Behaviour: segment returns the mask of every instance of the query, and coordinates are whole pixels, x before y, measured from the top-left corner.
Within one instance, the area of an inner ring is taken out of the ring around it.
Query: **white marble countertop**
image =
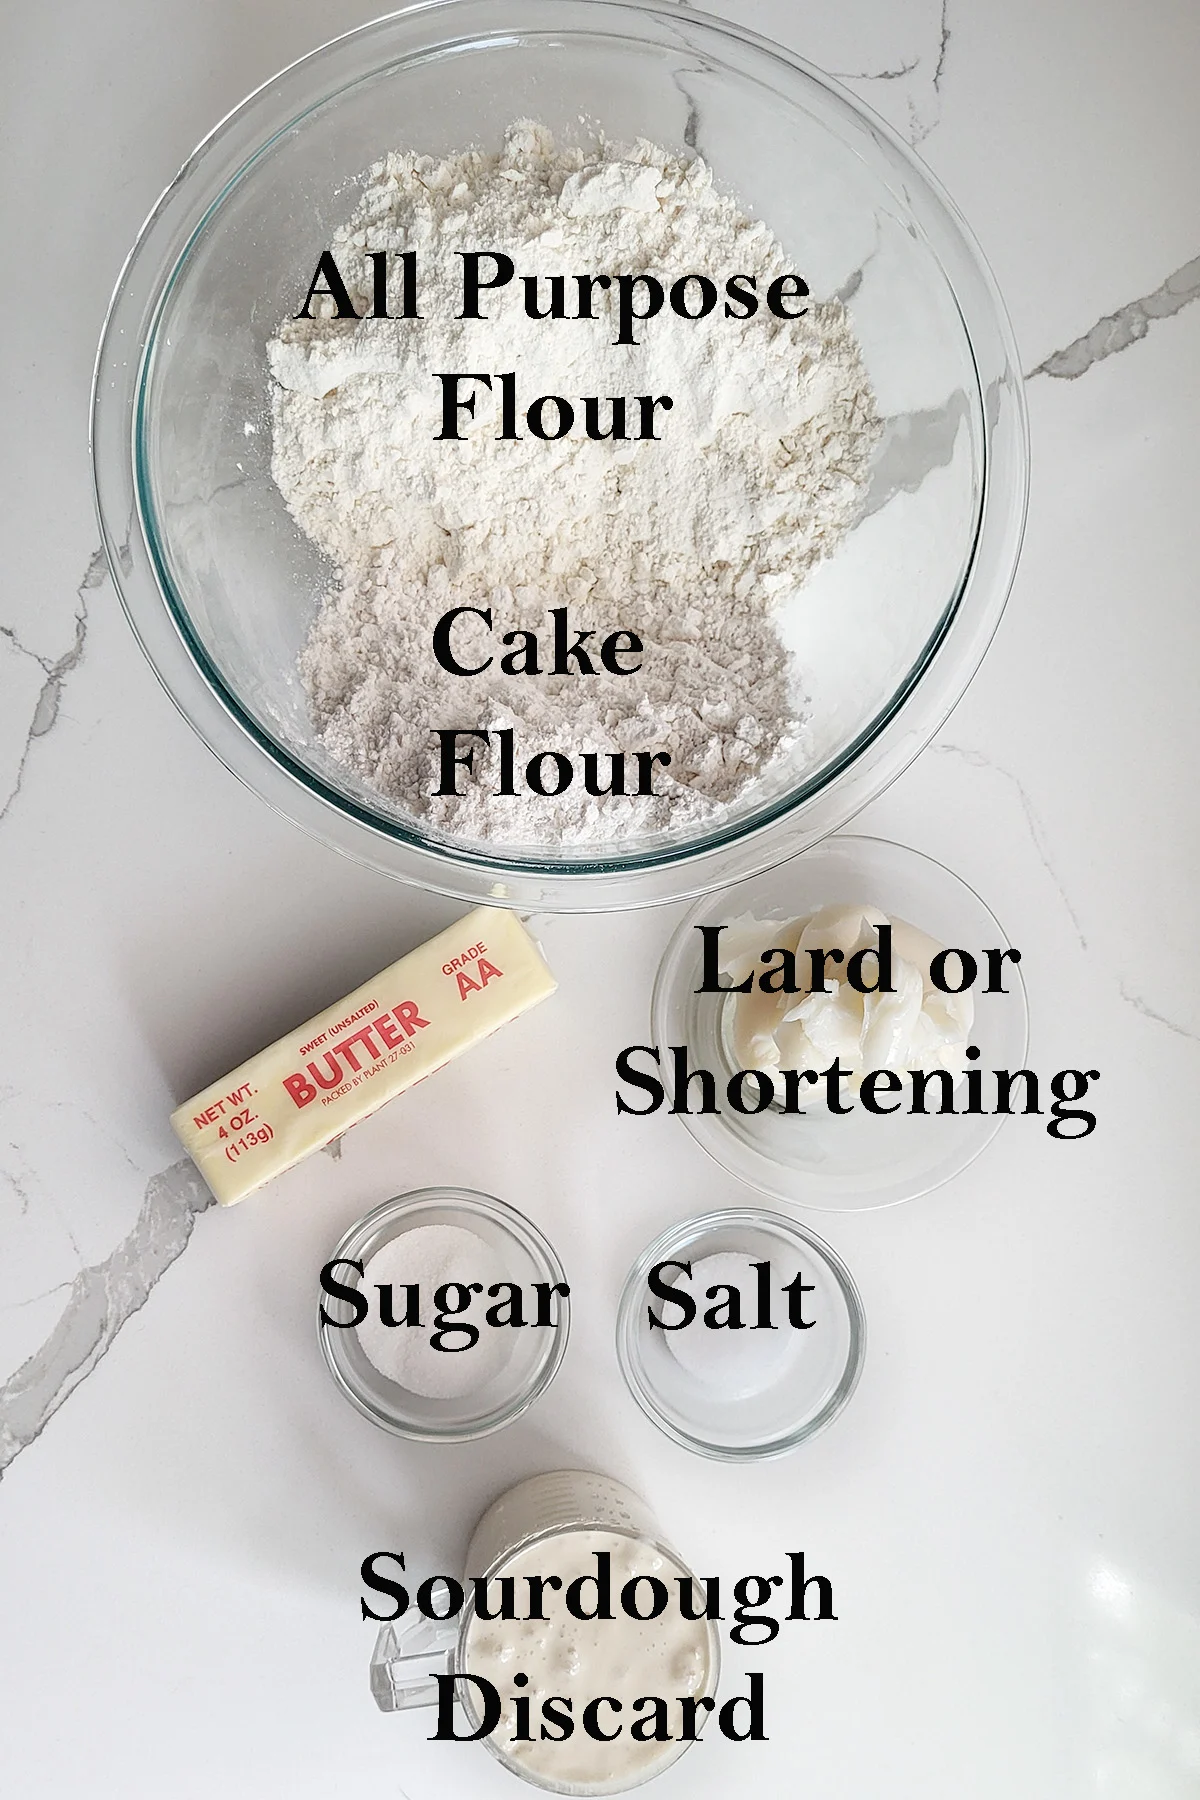
[[[1200,1793],[1200,1308],[1197,870],[1197,394],[1200,382],[1199,11],[1180,0],[847,0],[726,0],[725,10],[837,73],[916,144],[972,222],[1007,296],[1028,374],[1034,484],[1027,546],[1003,626],[983,669],[940,737],[862,823],[945,859],[981,892],[1025,951],[1038,1059],[1100,1067],[1101,1129],[1072,1147],[1019,1120],[950,1188],[889,1213],[811,1219],[855,1270],[872,1338],[860,1392],[836,1428],[793,1458],[749,1472],[698,1464],[654,1433],[622,1389],[611,1350],[611,1312],[626,1267],[649,1236],[688,1209],[728,1201],[733,1186],[668,1117],[630,1133],[613,1118],[612,1055],[643,1032],[650,978],[676,913],[550,920],[542,933],[565,999],[440,1075],[422,1105],[391,1108],[236,1212],[209,1210],[166,1125],[175,1101],[456,915],[455,904],[390,884],[311,843],[230,779],[175,714],[132,640],[97,551],[86,443],[90,364],[112,281],[149,205],[211,122],[277,67],[371,14],[366,0],[62,0],[6,13],[3,25],[6,565],[0,616],[0,1784],[11,1800],[253,1800],[516,1792],[485,1756],[425,1742],[428,1716],[381,1717],[365,1685],[373,1628],[359,1618],[359,1563],[369,1550],[399,1544],[427,1571],[454,1567],[480,1505],[524,1472],[577,1463],[608,1470],[645,1493],[700,1570],[731,1576],[800,1548],[835,1581],[840,1619],[773,1651],[774,1725],[765,1745],[705,1742],[655,1792],[805,1794],[831,1800],[1178,1800]],[[523,1423],[479,1446],[441,1453],[389,1440],[346,1407],[321,1368],[312,1327],[315,1271],[349,1221],[392,1191],[449,1180],[504,1192],[552,1232],[579,1293],[572,1343],[556,1387]]]

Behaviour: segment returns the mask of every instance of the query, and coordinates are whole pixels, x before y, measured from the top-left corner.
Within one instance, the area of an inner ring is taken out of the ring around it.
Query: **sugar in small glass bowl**
[[[318,1312],[318,1337],[328,1366],[341,1391],[362,1414],[397,1436],[452,1444],[484,1437],[514,1422],[546,1391],[556,1375],[566,1349],[570,1318],[569,1296],[551,1292],[546,1303],[550,1324],[536,1324],[534,1282],[553,1288],[567,1284],[563,1269],[550,1243],[520,1212],[497,1198],[465,1188],[433,1188],[402,1195],[378,1205],[345,1234],[329,1258],[337,1281],[361,1293],[377,1322],[379,1299],[370,1282],[371,1259],[423,1227],[451,1227],[479,1242],[482,1271],[465,1261],[461,1274],[470,1280],[480,1273],[522,1287],[527,1322],[523,1326],[491,1327],[482,1322],[489,1297],[480,1294],[468,1309],[447,1319],[450,1329],[468,1320],[479,1328],[483,1350],[479,1384],[450,1380],[437,1384],[444,1391],[419,1394],[382,1371],[363,1346],[367,1342],[377,1351],[382,1340],[375,1323],[369,1338],[355,1326],[353,1303],[323,1291]],[[421,1327],[398,1324],[385,1330],[402,1333],[420,1330],[425,1343],[435,1320],[434,1293],[419,1293]],[[436,1353],[450,1367],[475,1351],[447,1349]],[[482,1333],[503,1330],[502,1354],[494,1355]],[[407,1305],[401,1291],[393,1294],[395,1313]],[[402,1347],[397,1342],[395,1368],[403,1370]],[[348,1265],[363,1264],[363,1278]],[[329,1322],[342,1315],[345,1326]]]

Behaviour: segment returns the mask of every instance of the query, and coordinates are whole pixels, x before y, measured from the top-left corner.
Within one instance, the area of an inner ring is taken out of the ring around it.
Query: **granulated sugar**
[[[504,251],[522,273],[537,273],[544,306],[551,276],[609,272],[756,277],[758,293],[795,268],[769,230],[715,188],[708,167],[647,144],[560,149],[542,127],[513,126],[499,155],[472,151],[443,160],[392,154],[369,173],[359,208],[330,246],[360,311],[368,310],[372,251],[418,251],[422,319],[290,320],[269,347],[274,387],[274,477],[297,522],[337,568],[300,663],[318,730],[329,753],[419,819],[460,836],[533,844],[621,839],[713,818],[793,748],[803,717],[804,671],[790,667],[771,619],[856,520],[879,427],[869,386],[843,306],[809,301],[805,316],[685,319],[666,309],[618,346],[609,295],[596,294],[596,319],[530,320],[518,281],[485,297],[486,320],[461,320],[462,250]],[[475,419],[459,414],[465,442],[441,441],[442,390],[432,371],[515,371],[521,409],[543,394],[604,397],[666,394],[674,407],[657,415],[658,440],[497,440],[499,395],[478,387]],[[476,774],[459,797],[439,797],[437,729],[514,730],[518,755],[608,753],[667,752],[650,794],[588,796],[578,779],[558,797],[496,797],[496,752],[476,746]],[[548,645],[554,607],[568,607],[571,632],[593,628],[592,653],[612,630],[636,631],[644,646],[639,674],[502,675],[503,632],[532,629]],[[494,665],[468,680],[438,667],[431,648],[434,625],[454,605],[492,609],[492,634],[476,619],[460,623],[453,641],[461,661]]]
[[[512,1353],[512,1338],[501,1329],[475,1327],[475,1342],[471,1342],[460,1315],[451,1311],[441,1325],[441,1339],[437,1344],[436,1296],[443,1285],[476,1283],[484,1291],[509,1275],[496,1251],[473,1232],[456,1225],[436,1224],[414,1227],[385,1243],[366,1263],[361,1288],[374,1302],[380,1285],[392,1287],[395,1315],[404,1318],[414,1291],[421,1324],[386,1325],[376,1306],[355,1329],[365,1356],[385,1376],[420,1397],[440,1399],[460,1398],[483,1387],[508,1361]]]

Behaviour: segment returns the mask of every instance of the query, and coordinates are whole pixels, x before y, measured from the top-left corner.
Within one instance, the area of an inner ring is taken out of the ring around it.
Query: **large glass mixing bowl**
[[[465,898],[554,911],[626,907],[694,895],[770,866],[836,830],[910,763],[959,699],[992,638],[1015,569],[1026,507],[1027,451],[1022,391],[1012,337],[992,279],[960,217],[912,153],[869,111],[798,58],[740,28],[658,0],[441,0],[381,19],[314,52],[254,93],[207,137],[154,209],[122,273],[99,350],[93,404],[93,453],[99,514],[112,573],[143,649],[179,708],[224,763],[276,809],[336,848],[393,876]],[[885,423],[863,516],[780,624],[802,672],[811,715],[803,760],[761,781],[712,825],[562,849],[454,838],[422,825],[329,758],[314,730],[295,663],[331,571],[291,519],[271,478],[267,341],[294,306],[296,285],[355,205],[354,177],[392,148],[444,154],[475,144],[497,149],[508,123],[533,116],[570,141],[586,117],[612,138],[697,147],[723,186],[774,229],[819,300],[840,295],[848,309]]]

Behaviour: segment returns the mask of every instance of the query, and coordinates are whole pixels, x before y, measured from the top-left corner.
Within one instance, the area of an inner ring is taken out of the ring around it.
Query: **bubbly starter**
[[[545,1620],[470,1620],[465,1645],[464,1670],[492,1681],[505,1701],[505,1718],[492,1737],[493,1746],[521,1772],[541,1781],[572,1784],[593,1794],[619,1792],[660,1772],[683,1751],[681,1697],[707,1693],[712,1672],[708,1626],[680,1617],[677,1582],[688,1571],[649,1542],[602,1529],[582,1528],[542,1539],[518,1550],[497,1573],[515,1577],[518,1597],[526,1592],[525,1576],[560,1577],[563,1589],[544,1593]],[[572,1579],[595,1572],[597,1552],[610,1552],[614,1617],[590,1621],[576,1620],[562,1604],[562,1592]],[[617,1599],[624,1584],[635,1576],[654,1576],[667,1585],[671,1602],[660,1617],[643,1621],[625,1616]],[[667,1699],[671,1740],[642,1742],[631,1736],[631,1727],[647,1713],[632,1711],[635,1701],[649,1694]],[[555,1695],[571,1698],[575,1730],[564,1742],[540,1739],[542,1701]],[[606,1707],[600,1717],[606,1731],[621,1727],[620,1735],[603,1743],[583,1731],[580,1717],[588,1700],[606,1694],[623,1703],[621,1713]],[[513,1741],[512,1700],[520,1692],[530,1698],[533,1741]],[[528,1676],[528,1687],[514,1687],[512,1678],[519,1670]]]

